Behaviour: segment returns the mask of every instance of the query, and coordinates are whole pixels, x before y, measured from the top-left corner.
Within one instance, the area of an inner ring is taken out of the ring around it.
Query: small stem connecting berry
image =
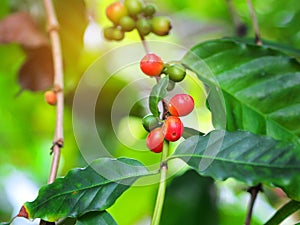
[[[138,32],[143,46],[146,53],[147,54],[151,53],[150,52],[149,48],[144,36],[139,32]]]
[[[156,200],[156,202],[153,217],[151,223],[151,225],[159,225],[160,223],[163,206],[165,197],[166,187],[167,174],[168,170],[168,165],[166,160],[168,155],[169,145],[169,144],[167,141],[164,147],[161,160],[160,173],[160,180],[158,192]]]

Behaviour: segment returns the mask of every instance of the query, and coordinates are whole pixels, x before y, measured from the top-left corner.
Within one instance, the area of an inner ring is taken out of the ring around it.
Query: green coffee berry
[[[136,26],[140,34],[144,36],[148,35],[151,31],[151,22],[145,18],[141,18],[137,21]]]
[[[155,128],[160,126],[162,124],[159,121],[159,119],[151,114],[150,115],[146,115],[142,120],[143,128],[144,126],[145,130],[149,132]]]
[[[116,27],[106,27],[106,29],[105,27],[103,31],[104,37],[108,40],[114,40],[119,41],[123,39],[124,37],[124,32],[119,29]]]
[[[144,16],[148,17],[152,17],[156,12],[156,6],[153,4],[150,3],[146,4],[143,10],[144,14]]]
[[[170,80],[175,81],[173,82],[178,82],[182,81],[185,77],[186,75],[186,71],[184,67],[180,64],[174,64],[169,66],[168,66],[165,71],[165,73],[169,75]]]
[[[125,35],[123,31],[119,29],[116,28],[113,32],[113,40],[119,41],[123,39]]]
[[[128,32],[133,30],[135,28],[136,24],[134,19],[128,16],[125,16],[121,18],[119,22],[119,24],[121,27],[123,31],[128,31]]]
[[[170,20],[166,17],[160,16],[156,16],[158,17],[153,17],[151,23],[152,21],[152,32],[156,34],[156,35],[163,36],[168,35],[169,32],[171,28],[171,24]]]
[[[113,35],[115,28],[113,27],[106,27],[105,29],[104,27],[103,33],[104,37],[108,40],[114,40]]]
[[[138,14],[142,12],[143,8],[142,2],[139,0],[125,0],[124,4],[126,7],[128,11],[129,15],[133,16],[137,16]]]

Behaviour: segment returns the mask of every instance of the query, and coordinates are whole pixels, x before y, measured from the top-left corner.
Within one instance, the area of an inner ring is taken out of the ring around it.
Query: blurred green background
[[[59,20],[65,70],[65,89],[66,99],[64,129],[65,143],[62,153],[59,176],[64,176],[69,169],[76,167],[81,167],[87,164],[77,144],[72,125],[72,104],[77,85],[84,73],[98,69],[94,82],[105,81],[101,90],[97,90],[97,85],[90,84],[91,89],[86,92],[100,91],[94,114],[98,133],[106,149],[114,156],[124,156],[137,158],[147,165],[152,165],[158,162],[160,156],[147,151],[143,144],[146,134],[141,125],[140,118],[147,114],[144,96],[154,83],[153,80],[145,78],[138,69],[138,61],[122,69],[123,60],[133,52],[117,50],[123,46],[140,45],[136,31],[126,35],[126,39],[119,43],[105,41],[102,36],[102,28],[111,23],[105,18],[105,8],[113,1],[105,0],[54,0]],[[51,161],[50,151],[55,123],[55,108],[46,104],[42,92],[23,91],[20,95],[16,96],[20,89],[18,82],[18,70],[27,57],[22,48],[16,43],[0,45],[0,183],[0,221],[6,221],[16,214],[24,201],[33,200],[39,188],[47,182]],[[161,224],[166,225],[188,224],[186,225],[243,224],[249,196],[245,191],[247,187],[233,180],[215,183],[209,178],[200,177],[191,171],[185,172],[183,176],[170,179]],[[171,17],[173,28],[168,37],[147,36],[147,40],[156,41],[166,46],[162,54],[164,60],[179,60],[185,50],[201,41],[228,36],[236,36],[235,28],[225,0],[162,0],[164,1],[152,0],[158,7],[160,15],[166,15]],[[263,38],[300,49],[300,5],[298,0],[266,0],[262,1],[256,0],[254,4]],[[138,225],[149,224],[155,201],[157,184],[130,188],[109,211],[120,225]],[[186,123],[205,132],[211,130],[210,115],[205,106],[205,93],[202,84],[193,78],[192,73],[190,78],[185,80],[180,88],[187,89],[196,98],[196,112],[193,119],[187,119]],[[43,33],[46,27],[42,1],[34,0],[1,0],[0,5],[0,19],[14,12],[26,11],[31,14]],[[255,206],[253,224],[261,224],[271,216],[275,209],[286,200],[280,191],[266,188],[265,194],[260,196]],[[232,0],[241,23],[247,27],[247,37],[254,37],[247,5],[244,0]],[[141,99],[128,110],[128,99],[124,98],[118,106],[118,114],[111,118],[115,99],[124,89],[128,98]],[[18,218],[13,224],[36,224]],[[144,86],[133,82],[143,78]],[[93,148],[93,143],[86,143],[87,147]],[[89,126],[84,131],[88,136]],[[98,59],[109,52],[108,56]],[[84,113],[82,118],[75,118],[84,121]],[[194,123],[195,117],[199,123]],[[172,52],[176,44],[176,51]],[[289,220],[286,224],[292,224]]]

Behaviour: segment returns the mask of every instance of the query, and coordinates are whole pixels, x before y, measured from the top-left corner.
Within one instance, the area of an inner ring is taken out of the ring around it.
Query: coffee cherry
[[[187,115],[192,112],[192,111],[194,108],[194,101],[192,97],[190,95],[186,94],[177,94],[171,98],[168,104],[168,110],[171,115],[176,116],[183,116]]]
[[[155,128],[160,126],[160,123],[158,118],[152,115],[149,115],[145,116],[142,120],[143,128],[144,126],[145,130],[149,132]]]
[[[107,27],[103,29],[103,34],[105,38],[105,39],[110,40],[114,40],[113,36],[114,30],[117,28],[111,27]]]
[[[123,31],[122,31],[116,27],[106,27],[106,29],[105,27],[103,31],[104,37],[108,40],[114,40],[119,41],[123,39],[125,35]]]
[[[165,122],[162,128],[162,131],[165,139],[172,142],[176,141],[182,136],[184,129],[183,123],[181,121],[179,117],[173,116],[169,116],[165,121]]]
[[[51,105],[56,105],[57,101],[57,97],[55,92],[52,90],[48,90],[50,91],[46,91],[44,95],[45,99],[46,102]]]
[[[160,75],[164,67],[164,64],[160,57],[155,54],[151,53],[145,55],[140,62],[140,67],[143,72],[147,75],[152,76],[156,76]]]
[[[113,39],[117,41],[118,41],[122,40],[125,36],[124,32],[118,29],[115,29],[113,33]]]
[[[185,77],[186,75],[186,71],[184,67],[180,64],[174,64],[168,67],[167,68],[165,72],[169,75],[170,80],[175,81],[173,82],[178,82],[182,81]]]
[[[156,6],[153,4],[150,3],[146,4],[143,10],[144,16],[149,17],[151,17],[155,14],[156,10]]]
[[[171,23],[169,19],[167,17],[157,16],[152,19],[152,32],[160,36],[163,36],[168,35],[169,32],[171,28]]]
[[[158,127],[158,128],[153,129],[148,135],[146,139],[146,144],[149,149],[153,152],[158,153],[162,152],[163,148],[164,138],[164,136],[162,132],[162,128]]]
[[[136,24],[135,25],[135,20],[133,19],[129,16],[125,16],[121,18],[119,22],[119,24],[121,27],[123,31],[127,31],[127,32],[131,31],[135,28]]]
[[[106,8],[106,14],[109,19],[115,24],[118,24],[120,19],[128,14],[127,8],[120,2],[116,2],[114,3],[113,3]]]
[[[139,0],[125,0],[124,4],[126,7],[128,11],[129,15],[134,16],[135,16],[142,12],[143,8],[142,2]]]
[[[151,23],[148,19],[144,18],[140,18],[136,23],[136,26],[139,32],[142,36],[144,36],[148,35],[151,31],[152,28]]]

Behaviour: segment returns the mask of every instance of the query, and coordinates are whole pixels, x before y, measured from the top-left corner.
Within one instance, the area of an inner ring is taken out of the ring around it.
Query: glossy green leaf
[[[117,225],[117,224],[110,214],[108,212],[104,211],[99,212],[95,211],[96,212],[91,212],[86,214],[79,218],[76,224],[77,225],[113,225]]]
[[[116,159],[108,158],[101,158],[96,160],[89,166],[83,169],[76,169],[72,170],[63,178],[56,179],[55,182],[40,189],[38,197],[32,202],[26,202],[24,206],[29,219],[41,218],[47,221],[56,221],[59,219],[68,217],[77,218],[91,211],[103,211],[112,205],[120,195],[130,187],[136,179],[142,176],[149,175],[150,173],[141,163],[133,159],[123,158]]]
[[[272,45],[259,46],[238,40],[228,39],[222,39],[206,42],[198,45],[192,48],[183,58],[183,63],[197,74],[200,79],[208,85],[211,89],[209,104],[212,112],[213,122],[216,128],[226,129],[230,131],[241,130],[246,130],[257,134],[261,134],[269,136],[279,140],[287,140],[294,141],[299,143],[300,131],[300,65],[297,60],[287,55],[282,51],[284,47],[277,48]],[[288,48],[286,51],[292,52]]]
[[[166,77],[161,78],[158,83],[154,86],[153,87],[149,97],[149,107],[152,114],[156,117],[158,117],[160,114],[158,107],[158,103],[165,97],[167,96],[167,89],[169,81],[169,77],[168,76],[164,76]]]
[[[184,131],[182,135],[182,137],[186,139],[192,136],[197,135],[203,135],[205,134],[195,129],[188,127],[184,127]]]
[[[10,222],[0,222],[0,225],[10,225]]]
[[[300,170],[300,145],[295,143],[278,141],[266,136],[256,135],[249,132],[241,131],[229,132],[221,130],[215,130],[205,136],[194,136],[181,143],[177,148],[172,158],[177,157],[182,159],[191,167],[202,175],[212,177],[217,180],[223,180],[231,177],[251,185],[255,185],[261,183],[277,186],[283,188],[290,197],[296,200],[300,200],[300,190],[299,186]]]

